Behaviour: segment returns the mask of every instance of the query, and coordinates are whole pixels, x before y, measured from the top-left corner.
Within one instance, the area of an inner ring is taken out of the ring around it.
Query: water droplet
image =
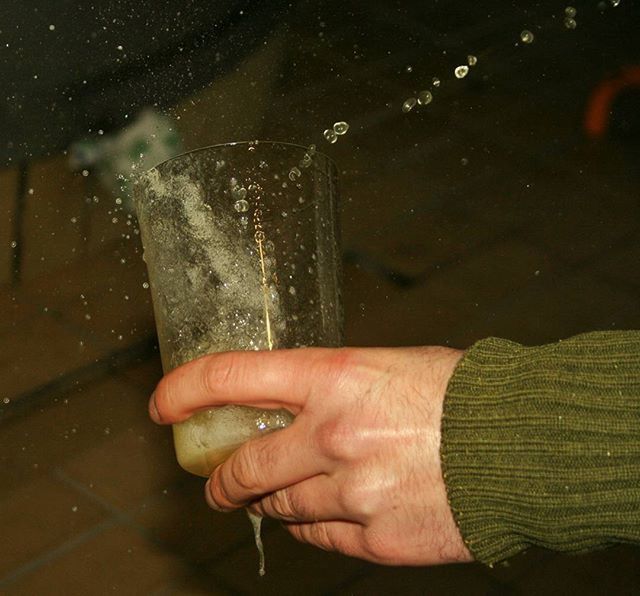
[[[405,67],[405,71],[408,73],[411,73],[413,71],[413,67],[410,65],[409,65]]]
[[[469,71],[469,67],[466,65],[461,65],[457,67],[456,67],[454,71],[456,78],[460,79],[465,78]]]
[[[415,106],[418,100],[414,97],[409,97],[411,98],[406,99],[403,104],[402,107],[402,111],[406,113],[410,112]]]
[[[108,427],[105,427],[103,431],[105,435],[110,435],[111,431],[112,430]]]
[[[82,176],[84,177],[88,177],[89,175],[89,171],[85,169],[83,169],[82,172]]]
[[[91,320],[91,315],[87,313],[84,316],[85,319],[87,320]]]
[[[291,286],[288,289],[289,294],[292,294],[290,295],[294,296],[296,295],[296,291],[295,287]]]
[[[117,205],[121,205],[123,202],[121,198],[119,197],[118,196],[115,200],[115,202]]]
[[[618,7],[621,1],[622,0],[610,0],[610,2],[613,7]]]
[[[78,507],[77,505],[73,505],[71,508],[72,513],[73,512],[77,512],[78,511]]]
[[[564,11],[566,16],[570,18],[574,18],[576,16],[577,12],[576,8],[572,6],[567,6]]]
[[[340,121],[335,123],[334,122],[333,128],[334,132],[338,135],[340,136],[344,135],[348,131],[349,127],[348,123],[344,121]]]
[[[296,167],[292,167],[290,171],[289,172],[288,176],[291,181],[295,181],[297,179],[301,176],[301,171],[300,169]]]
[[[17,241],[13,240],[15,241],[11,241],[10,246],[12,248],[16,248],[18,244]]]
[[[145,281],[144,283],[143,281],[142,287],[145,289],[149,289],[149,283]]]
[[[421,105],[425,105],[430,104],[433,98],[432,93],[428,90],[422,90],[418,95],[417,102]]]
[[[466,166],[470,163],[469,162],[468,158],[464,157],[462,158],[461,159],[461,164],[462,166]]]
[[[245,187],[239,186],[233,186],[231,190],[232,195],[234,199],[239,200],[243,200],[246,198],[247,194],[247,190]]]
[[[477,64],[478,60],[476,56],[474,55],[468,55],[467,60],[469,66],[474,66]]]
[[[6,397],[4,398],[3,399],[3,404],[7,405],[8,404],[9,404],[11,400],[9,399],[11,398]]]
[[[330,143],[334,144],[337,140],[337,136],[334,130],[332,129],[326,129],[323,133],[324,138]]]
[[[123,51],[123,49],[124,49],[122,45],[118,45],[117,48],[118,51]]]
[[[528,44],[532,43],[534,40],[534,35],[531,31],[527,30],[523,30],[520,34],[520,38],[523,43]]]
[[[434,77],[432,80],[432,86],[436,88],[440,87],[441,82],[439,78],[438,77]]]
[[[28,190],[28,194],[31,195],[35,194],[34,193],[34,189],[33,188],[29,188]]]
[[[50,24],[48,28],[49,28],[50,31],[54,31],[56,28],[54,24]]]
[[[565,28],[572,30],[577,28],[577,23],[575,19],[568,17],[564,19],[564,24]]]
[[[311,144],[307,149],[307,153],[311,156],[312,156],[315,154],[316,150],[316,146],[315,144]]]
[[[234,204],[234,208],[237,212],[242,213],[248,211],[249,207],[249,202],[244,199],[238,199]]]

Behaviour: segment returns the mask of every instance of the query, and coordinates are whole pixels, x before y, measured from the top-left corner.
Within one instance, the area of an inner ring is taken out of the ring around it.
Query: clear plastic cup
[[[336,169],[332,161],[314,149],[285,143],[254,141],[213,146],[175,157],[142,174],[136,184],[134,195],[149,277],[164,372],[207,353],[235,350],[264,350],[311,346],[339,346],[342,341],[342,318],[338,237]],[[286,410],[265,410],[234,405],[204,410],[173,427],[177,461],[187,471],[205,477],[247,439],[288,425],[294,417]]]

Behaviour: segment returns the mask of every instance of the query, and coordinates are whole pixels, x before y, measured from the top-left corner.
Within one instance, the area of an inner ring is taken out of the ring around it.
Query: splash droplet
[[[409,97],[411,98],[406,99],[403,104],[402,107],[402,111],[406,113],[410,112],[415,106],[418,100],[414,97]]]
[[[575,19],[568,17],[564,19],[564,27],[570,30],[576,29],[577,25],[577,23]]]
[[[567,6],[564,11],[566,16],[570,18],[574,18],[575,17],[577,13],[577,9],[575,7],[571,6]]]
[[[334,122],[333,129],[337,136],[338,135],[340,136],[344,135],[348,131],[349,127],[348,123],[344,121],[340,121],[335,123]]]
[[[334,144],[337,140],[337,136],[334,130],[332,129],[326,129],[323,133],[324,138],[330,143]]]
[[[434,77],[432,80],[432,86],[436,88],[440,87],[441,82],[439,78],[438,77]]]
[[[457,67],[456,67],[454,71],[456,78],[461,79],[467,76],[467,75],[469,71],[469,67],[466,65],[461,65]]]
[[[405,70],[407,73],[411,73],[413,71],[413,67],[411,65],[407,65],[409,66],[406,66]]]
[[[523,43],[527,44],[531,44],[534,40],[535,39],[534,35],[531,31],[527,30],[523,30],[520,34],[520,38]]]
[[[418,95],[417,100],[418,104],[422,105],[426,105],[430,103],[433,99],[433,97],[432,93],[428,90],[422,90]]]
[[[467,60],[469,66],[474,66],[477,64],[478,60],[476,56],[474,55],[468,55]]]
[[[613,7],[618,7],[621,1],[622,0],[610,0],[610,2]]]

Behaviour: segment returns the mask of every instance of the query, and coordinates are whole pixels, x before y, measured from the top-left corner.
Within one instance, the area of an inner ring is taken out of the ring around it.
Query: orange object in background
[[[612,78],[606,80],[599,84],[591,95],[586,110],[584,124],[585,131],[590,138],[597,139],[603,137],[607,132],[613,104],[617,97],[624,91],[634,87],[640,91],[640,66],[630,66],[622,69],[619,74]]]

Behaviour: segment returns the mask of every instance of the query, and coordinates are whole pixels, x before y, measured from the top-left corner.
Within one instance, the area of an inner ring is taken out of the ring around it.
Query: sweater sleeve
[[[605,547],[615,543],[640,543],[640,331],[587,333],[553,344],[530,348],[494,337],[480,341],[467,351],[450,380],[444,404],[442,427],[441,460],[450,506],[467,546],[478,561],[492,565],[534,545],[561,551],[582,551]]]

